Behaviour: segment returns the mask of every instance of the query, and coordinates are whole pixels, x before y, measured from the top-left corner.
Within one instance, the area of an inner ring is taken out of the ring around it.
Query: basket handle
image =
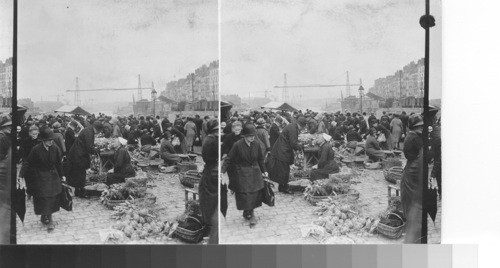
[[[202,226],[204,225],[200,222],[201,221],[196,218],[191,216],[187,216],[186,218],[190,218],[193,219],[200,224],[200,226],[204,227]]]
[[[404,223],[405,221],[402,217],[395,213],[390,212],[388,215],[395,215],[397,217]]]

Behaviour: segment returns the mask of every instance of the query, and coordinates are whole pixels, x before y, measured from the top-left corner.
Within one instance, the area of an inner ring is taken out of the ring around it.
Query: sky
[[[253,96],[264,96],[264,90],[271,90],[271,95],[281,98],[281,89],[273,89],[275,85],[283,86],[283,74],[287,73],[287,85],[322,84],[346,84],[346,71],[349,71],[350,83],[359,83],[360,78],[366,91],[373,86],[375,79],[393,74],[407,64],[424,57],[424,31],[419,24],[419,17],[425,13],[424,0],[346,0],[334,1],[300,0],[234,0],[222,1],[221,14],[221,70],[220,85],[222,94],[236,93],[243,97]],[[441,1],[431,1],[431,14],[435,16],[437,26],[432,28],[431,35],[430,98],[441,98]],[[323,89],[289,89],[289,97],[316,98],[340,98],[340,91],[343,87]],[[351,86],[351,92],[359,88]]]
[[[150,87],[152,82],[158,92],[164,90],[167,82],[187,76],[197,68],[218,58],[218,11],[217,0],[116,0],[112,1],[90,0],[82,1],[68,0],[19,1],[18,52],[18,98],[30,97],[33,101],[46,100],[56,100],[56,94],[64,94],[62,98],[71,102],[75,99],[73,93],[65,93],[66,89],[75,89],[75,81],[78,76],[80,89],[110,88],[129,88],[138,86],[138,75],[141,75],[142,87]],[[137,98],[137,91],[121,91],[101,93],[81,93],[81,100],[89,102],[132,101],[132,93]],[[150,98],[150,91],[143,91],[143,97]]]
[[[13,49],[12,50],[13,44],[13,0],[0,0],[0,59],[3,63],[8,58],[12,57]]]

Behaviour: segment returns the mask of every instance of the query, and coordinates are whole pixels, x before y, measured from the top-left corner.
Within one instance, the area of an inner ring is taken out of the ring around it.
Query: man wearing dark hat
[[[270,179],[280,184],[278,191],[291,194],[292,192],[288,190],[288,186],[290,170],[290,165],[294,164],[294,150],[300,150],[300,145],[298,139],[299,131],[305,127],[307,123],[305,118],[301,116],[297,119],[297,123],[291,123],[285,127],[279,136],[271,151],[270,156],[266,162],[266,166],[270,174]]]
[[[26,162],[24,161],[19,177],[24,178],[29,169],[35,176],[25,178],[33,181],[25,183],[33,194],[34,210],[36,215],[41,215],[41,219],[42,223],[46,224],[49,232],[55,228],[52,217],[52,213],[59,211],[59,205],[57,197],[62,190],[61,181],[66,181],[62,168],[62,154],[59,148],[53,142],[54,136],[53,132],[48,126],[42,127],[39,135],[42,142],[35,146],[31,151]]]
[[[95,135],[99,133],[103,130],[103,124],[99,121],[95,121],[92,126],[87,127],[81,131],[68,153],[68,166],[70,171],[67,175],[69,184],[75,188],[75,196],[80,197],[85,197],[85,193],[84,189],[86,176],[86,170],[90,168],[91,160],[91,155],[97,152],[94,145]]]
[[[254,125],[250,124],[246,124],[243,129],[242,134],[244,138],[236,142],[225,159],[222,166],[221,175],[228,171],[229,181],[228,188],[235,192],[236,200],[236,205],[238,210],[243,210],[243,217],[250,221],[250,226],[256,225],[257,221],[254,214],[254,209],[262,205],[262,201],[261,190],[264,186],[263,176],[267,176],[266,168],[264,164],[264,153],[259,145],[255,141],[256,129]]]

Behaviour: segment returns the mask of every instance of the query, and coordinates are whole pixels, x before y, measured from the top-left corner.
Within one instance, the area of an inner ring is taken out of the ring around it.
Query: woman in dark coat
[[[329,174],[338,173],[340,169],[338,165],[334,159],[335,154],[332,148],[332,146],[329,142],[332,137],[326,134],[323,134],[319,136],[317,143],[318,143],[320,147],[319,153],[320,157],[318,161],[318,168],[311,170],[310,179],[311,181],[328,178]]]
[[[270,128],[269,133],[270,148],[272,149],[280,134],[280,125],[281,125],[283,121],[281,117],[277,117],[272,124]]]
[[[198,190],[200,198],[200,205],[202,216],[202,220],[206,223],[210,225],[210,237],[208,243],[211,244],[218,244],[218,184],[219,186],[218,175],[219,145],[218,138],[219,128],[217,119],[214,119],[207,122],[207,131],[208,135],[204,138],[202,145],[202,157],[205,164],[204,167]]]
[[[170,140],[171,140],[171,135],[169,131],[168,130],[163,134],[163,138],[161,139],[160,148],[160,156],[164,161],[166,164],[170,166],[175,165],[180,161],[180,157],[176,152]]]
[[[53,141],[54,137],[53,131],[47,127],[42,127],[40,135],[42,142],[34,147],[31,151],[25,163],[24,161],[19,177],[27,179],[31,182],[26,181],[26,185],[31,189],[29,191],[33,194],[34,210],[36,215],[41,215],[41,221],[47,225],[49,231],[53,230],[54,226],[52,218],[52,214],[59,211],[59,205],[57,197],[62,190],[61,180],[65,182],[65,177],[62,170],[62,154],[59,148],[55,146]],[[25,177],[28,169],[34,176]]]
[[[77,125],[76,121],[71,121],[65,132],[64,136],[65,146],[67,151],[69,151],[73,144],[76,139],[76,135],[75,130],[76,129],[78,125]]]
[[[114,148],[115,146],[114,161],[114,167],[113,171],[107,174],[106,184],[109,185],[117,183],[121,183],[125,181],[125,177],[126,178],[134,177],[136,175],[135,170],[131,164],[131,160],[130,156],[126,147],[127,141],[120,137],[115,141]]]
[[[95,135],[101,132],[103,128],[101,121],[95,121],[92,126],[84,128],[80,133],[68,153],[68,167],[69,173],[67,174],[69,185],[75,187],[75,196],[80,197],[85,197],[85,193],[84,189],[86,178],[86,170],[90,168],[91,160],[91,154],[97,153],[94,145]]]
[[[409,127],[410,131],[405,139],[403,152],[407,161],[406,165],[403,172],[401,183],[401,198],[403,210],[403,213],[407,221],[405,229],[405,234],[404,243],[420,243],[421,238],[422,220],[423,186],[423,143],[422,139],[423,121],[419,115],[414,115],[409,118]]]
[[[371,160],[376,162],[380,161],[386,157],[385,152],[381,151],[380,146],[377,140],[376,135],[377,131],[375,128],[371,128],[366,140],[365,149],[366,154],[369,158]]]
[[[223,143],[221,147],[221,154],[223,157],[229,153],[233,145],[239,140],[243,138],[241,134],[242,129],[242,125],[240,121],[236,121],[232,123],[232,127],[231,128],[232,132],[226,136]]]
[[[259,145],[255,140],[256,130],[255,126],[251,124],[246,124],[242,132],[244,138],[236,142],[231,149],[224,162],[222,167],[221,174],[228,172],[229,180],[229,184],[228,188],[235,192],[236,200],[236,205],[238,210],[243,210],[243,217],[250,221],[251,226],[257,223],[254,213],[254,209],[262,205],[262,200],[261,191],[264,187],[264,183],[263,176],[268,176],[264,164],[264,153]]]
[[[266,163],[267,170],[269,171],[271,180],[279,183],[278,191],[291,194],[294,192],[289,191],[288,186],[290,171],[290,167],[294,162],[294,154],[293,150],[300,150],[300,145],[298,139],[299,130],[305,127],[306,122],[304,117],[300,117],[297,123],[291,123],[286,126],[281,133],[271,151],[270,157],[267,158]]]

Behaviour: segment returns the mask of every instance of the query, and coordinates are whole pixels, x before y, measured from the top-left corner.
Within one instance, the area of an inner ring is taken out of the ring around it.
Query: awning
[[[90,113],[86,111],[79,106],[73,106],[65,105],[55,110],[55,112],[66,113],[70,114],[85,115],[90,115]]]
[[[265,105],[260,107],[263,109],[270,109],[279,110],[292,111],[297,111],[297,109],[288,104],[284,102],[270,102]]]

